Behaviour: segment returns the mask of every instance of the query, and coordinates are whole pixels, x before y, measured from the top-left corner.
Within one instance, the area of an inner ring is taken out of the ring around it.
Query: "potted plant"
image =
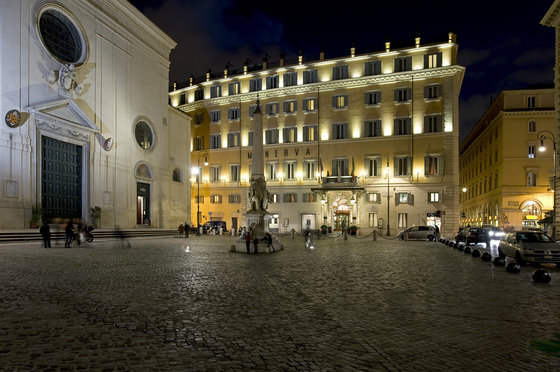
[[[321,228],[321,234],[325,235],[327,232],[327,227],[326,225],[322,225]]]
[[[351,227],[350,225],[349,231],[351,235],[355,235],[357,234],[357,230],[358,230],[357,226],[353,225]]]
[[[43,210],[40,204],[36,204],[36,205],[32,207],[32,214],[30,222],[30,228],[37,228],[40,226],[42,219]]]
[[[328,226],[328,227],[327,230],[328,228],[328,233],[332,233],[332,226]]]
[[[98,228],[99,220],[100,222],[101,212],[101,208],[97,206],[90,208],[90,215],[91,221],[95,228]]]

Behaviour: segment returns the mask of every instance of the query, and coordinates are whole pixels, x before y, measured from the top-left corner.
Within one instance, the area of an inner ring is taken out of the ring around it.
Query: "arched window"
[[[141,120],[136,123],[135,128],[135,137],[138,144],[142,149],[149,150],[153,149],[154,141],[154,133],[150,125],[145,121]]]
[[[534,172],[530,171],[528,172],[527,173],[527,186],[536,186],[536,175]]]
[[[173,171],[173,181],[176,182],[182,182],[181,172],[179,168],[175,168]]]
[[[534,132],[538,131],[536,129],[536,121],[534,120],[530,120],[528,123],[528,132]]]
[[[141,163],[136,165],[135,176],[140,178],[152,180],[153,178],[153,173],[149,165],[144,163]]]

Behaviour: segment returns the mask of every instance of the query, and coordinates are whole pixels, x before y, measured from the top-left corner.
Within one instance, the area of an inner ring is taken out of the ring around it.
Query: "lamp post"
[[[557,238],[556,212],[556,183],[557,175],[556,152],[556,142],[554,134],[548,130],[542,130],[537,133],[537,137],[540,141],[539,151],[542,152],[546,150],[546,148],[544,145],[544,140],[547,139],[551,141],[553,145],[553,165],[554,169],[553,188],[553,227],[552,234],[555,241]]]
[[[200,159],[204,157],[204,166],[208,165],[208,151],[203,151],[198,153],[197,158],[197,166],[192,168],[192,173],[196,175],[197,183],[197,219],[196,217],[197,223],[197,227],[196,236],[200,235],[200,179],[202,175],[200,163]]]
[[[390,236],[390,193],[389,186],[390,188],[389,179],[389,173],[390,169],[389,166],[389,161],[387,160],[386,172],[387,178],[387,227],[386,236]]]

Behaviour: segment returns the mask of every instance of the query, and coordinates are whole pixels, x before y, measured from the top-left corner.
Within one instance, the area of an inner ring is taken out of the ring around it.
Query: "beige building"
[[[462,188],[461,215],[461,224],[475,226],[492,225],[507,229],[534,227],[541,227],[537,221],[544,219],[546,212],[553,210],[553,186],[554,168],[553,163],[554,101],[553,88],[541,89],[508,90],[502,91],[477,124],[461,144],[460,153],[461,184]]]
[[[323,225],[338,229],[355,225],[364,233],[371,232],[374,227],[393,236],[408,226],[423,224],[438,224],[443,232],[456,230],[459,223],[458,120],[458,97],[465,69],[457,64],[457,46],[454,34],[440,43],[422,44],[419,36],[410,48],[392,49],[388,42],[384,51],[356,55],[354,47],[343,58],[325,59],[323,52],[316,61],[304,61],[302,56],[290,63],[282,57],[275,65],[264,60],[262,65],[245,65],[241,71],[228,71],[214,75],[209,72],[202,81],[192,78],[183,86],[176,84],[170,94],[171,104],[193,117],[191,143],[193,167],[200,167],[201,177],[192,179],[192,223],[197,224],[197,209],[200,209],[199,221],[224,220],[230,228],[246,225],[247,195],[251,170],[253,114],[258,97],[264,116],[264,161],[268,189],[273,194],[267,218],[270,230],[282,232],[318,228]]]

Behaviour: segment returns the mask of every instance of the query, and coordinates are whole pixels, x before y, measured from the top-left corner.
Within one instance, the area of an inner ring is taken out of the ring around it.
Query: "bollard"
[[[344,230],[344,240],[347,240],[347,232],[348,231]]]
[[[537,283],[549,283],[551,280],[551,274],[546,270],[542,268],[538,268],[540,269],[535,270],[532,275],[532,279]]]
[[[481,255],[481,253],[479,249],[473,249],[471,253],[472,257],[480,257]]]
[[[375,230],[374,229],[372,234],[373,238],[373,241],[376,241],[377,239],[377,231]]]
[[[404,240],[407,241],[408,241],[408,233],[409,232],[405,231],[404,236]]]
[[[514,261],[510,261],[506,266],[506,271],[509,273],[518,273],[521,271],[521,267],[518,263]]]
[[[486,252],[484,252],[481,257],[482,260],[487,262],[492,260],[492,255],[490,253]]]

